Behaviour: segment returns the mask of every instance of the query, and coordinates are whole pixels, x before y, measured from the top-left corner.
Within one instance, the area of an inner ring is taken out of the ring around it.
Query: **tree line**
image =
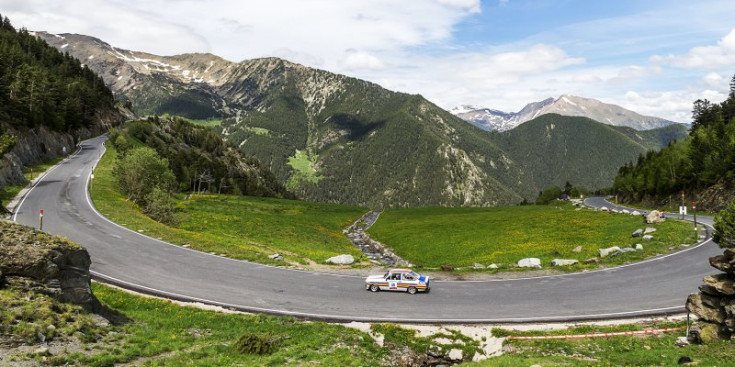
[[[665,149],[658,152],[650,152],[640,156],[635,164],[631,162],[620,168],[613,184],[613,191],[630,200],[639,201],[649,198],[659,199],[683,191],[688,192],[699,192],[716,184],[732,185],[735,178],[735,76],[731,79],[729,97],[720,104],[700,99],[694,102],[693,113],[693,124],[687,139],[670,143]]]
[[[161,119],[157,116],[142,120],[128,122],[123,129],[113,129],[110,133],[109,140],[119,153],[113,173],[117,178],[121,189],[128,199],[140,205],[144,213],[161,222],[173,222],[174,203],[171,198],[171,193],[215,193],[267,197],[296,198],[293,194],[287,191],[267,168],[262,167],[256,159],[242,155],[234,145],[225,141],[210,129],[190,123],[183,118],[166,116]]]
[[[69,55],[61,53],[24,29],[16,30],[8,18],[0,15],[0,121],[14,127],[36,128],[42,125],[57,131],[70,131],[90,125],[99,109],[105,107],[111,108],[115,105],[113,96],[100,77]]]

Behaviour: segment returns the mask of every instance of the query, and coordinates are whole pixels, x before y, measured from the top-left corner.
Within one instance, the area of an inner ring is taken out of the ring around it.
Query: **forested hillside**
[[[0,194],[9,185],[24,183],[23,171],[25,166],[38,163],[72,151],[74,145],[79,139],[102,133],[124,118],[117,108],[111,92],[94,72],[81,64],[79,60],[48,45],[24,29],[16,30],[9,19],[0,15]]]
[[[563,116],[556,114],[545,114],[508,131],[492,134],[498,145],[512,157],[514,161],[521,165],[525,181],[533,185],[537,192],[552,185],[562,187],[567,182],[590,189],[597,189],[609,186],[615,177],[617,168],[648,151],[661,149],[674,140],[686,137],[687,131],[685,126],[678,124],[646,131],[637,131],[631,128],[606,125],[584,117]]]
[[[38,37],[88,63],[122,99],[129,101],[141,113],[159,114],[165,112],[195,119],[210,118],[217,120],[216,131],[246,154],[256,158],[272,171],[278,181],[302,199],[376,207],[461,206],[490,206],[516,204],[524,200],[534,200],[543,188],[568,182],[593,189],[610,186],[618,167],[650,149],[657,149],[683,134],[685,129],[677,124],[669,130],[639,132],[629,129],[604,128],[592,120],[585,120],[576,127],[560,121],[556,130],[547,131],[546,120],[532,122],[507,136],[492,134],[472,126],[420,96],[394,92],[366,81],[307,67],[276,58],[257,59],[234,63],[210,54],[189,54],[166,57],[116,48],[92,37],[70,34],[54,35],[38,31]]]
[[[1,21],[0,32],[0,96],[0,121],[15,127],[35,127],[43,125],[57,131],[71,131],[91,124],[97,111],[103,107],[113,108],[114,102],[112,94],[100,77],[71,56],[61,53],[41,40],[31,35],[24,29],[16,31],[8,18],[0,16]]]
[[[735,76],[733,78],[728,99],[720,103],[712,103],[707,100],[698,100],[694,102],[693,115],[693,124],[690,135],[687,139],[670,144],[667,148],[659,152],[652,152],[639,156],[635,165],[631,162],[620,168],[613,186],[614,191],[627,200],[665,202],[669,196],[676,195],[683,191],[691,200],[699,200],[704,207],[714,210],[720,210],[734,195],[732,190],[735,177]]]
[[[224,140],[210,129],[195,125],[181,118],[165,116],[161,118],[155,117],[145,120],[128,122],[124,128],[113,130],[110,135],[110,140],[122,157],[141,144],[154,149],[159,156],[166,159],[176,182],[175,190],[186,192],[206,192],[289,198],[295,198],[275,178],[269,170],[262,167],[256,159],[243,155],[236,147]]]

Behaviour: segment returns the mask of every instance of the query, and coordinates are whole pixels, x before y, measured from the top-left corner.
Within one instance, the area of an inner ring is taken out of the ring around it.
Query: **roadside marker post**
[[[39,220],[39,230],[41,230],[42,232],[43,218],[43,209],[40,209]]]
[[[692,202],[693,215],[694,221],[694,229],[696,233],[697,227],[696,208],[696,202]]]

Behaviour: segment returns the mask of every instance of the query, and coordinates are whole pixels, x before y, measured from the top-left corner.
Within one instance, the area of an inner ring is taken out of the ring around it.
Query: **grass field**
[[[426,268],[435,268],[445,264],[457,267],[466,267],[478,263],[485,265],[493,263],[500,265],[500,270],[507,269],[523,258],[530,257],[541,258],[543,267],[549,267],[552,259],[560,258],[581,260],[579,264],[564,269],[569,270],[579,270],[598,266],[580,264],[584,260],[598,256],[598,249],[614,246],[629,247],[639,243],[643,244],[644,250],[622,254],[616,257],[601,259],[603,265],[612,265],[639,260],[658,254],[666,253],[682,244],[691,244],[696,242],[692,223],[669,219],[662,223],[647,226],[656,228],[653,241],[647,242],[630,236],[635,229],[647,227],[642,217],[575,209],[571,204],[558,202],[547,206],[543,205],[490,208],[434,208],[390,210],[383,213],[377,223],[367,231],[377,240],[394,249],[396,253],[408,261]],[[582,251],[578,253],[572,251],[578,246],[582,246]]]
[[[681,348],[674,345],[677,337],[686,335],[684,331],[674,331],[656,335],[642,336],[617,336],[613,337],[557,340],[506,340],[504,344],[507,352],[502,356],[467,365],[474,367],[492,366],[497,367],[529,366],[534,365],[549,366],[677,366],[679,358],[686,356],[692,359],[695,366],[735,366],[735,343],[731,341],[714,343],[707,345],[691,345]],[[493,334],[501,336],[548,335],[574,335],[639,330],[650,328],[684,327],[685,323],[664,323],[642,325],[638,324],[611,326],[582,326],[553,331],[508,332],[504,330],[493,329]]]
[[[408,349],[416,353],[457,348],[470,357],[486,338],[477,341],[448,328],[446,332],[429,336],[420,336],[413,330],[387,324],[372,324],[370,331],[384,336],[384,346],[380,346],[365,332],[335,324],[299,321],[289,317],[222,313],[181,306],[165,300],[140,297],[94,282],[92,291],[107,307],[130,320],[123,324],[99,327],[92,325],[90,317],[75,306],[63,306],[61,311],[44,311],[43,317],[31,312],[35,318],[23,319],[22,323],[27,330],[35,322],[54,324],[61,327],[54,336],[58,339],[84,338],[83,347],[57,350],[42,362],[42,357],[31,354],[16,355],[4,361],[10,363],[30,360],[45,365],[111,366],[120,364],[158,366],[393,366]],[[680,356],[688,356],[699,366],[735,366],[735,346],[732,341],[682,347],[674,347],[675,339],[685,333],[681,330],[657,335],[592,338],[573,340],[505,340],[504,354],[481,362],[462,364],[470,367],[497,366],[676,366]],[[639,330],[647,328],[682,327],[684,322],[648,322],[650,323],[609,326],[580,326],[553,331],[512,331],[496,328],[491,331],[494,337],[534,335],[562,335]],[[269,350],[262,354],[240,352],[235,347],[236,342],[244,335],[249,335],[253,348],[259,339],[271,342]],[[9,292],[0,292],[0,302]],[[64,324],[65,320],[72,320],[73,324]],[[22,301],[14,298],[14,305]],[[75,309],[78,314],[70,316]]]
[[[99,343],[89,343],[84,351],[53,356],[48,362],[53,365],[76,364],[94,366],[110,366],[122,363],[143,364],[153,366],[275,366],[284,365],[373,366],[382,364],[380,359],[389,352],[382,349],[366,334],[346,327],[318,322],[299,322],[292,318],[258,315],[226,314],[179,306],[164,300],[138,297],[103,285],[93,284],[94,292],[104,304],[127,317],[132,321],[118,326]],[[274,342],[269,354],[239,353],[232,347],[243,334],[253,334]]]
[[[212,118],[208,118],[210,119],[185,119],[188,121],[194,124],[202,126],[211,127],[220,126],[222,122],[222,119]]]
[[[357,257],[362,255],[341,231],[361,216],[367,210],[359,207],[268,198],[259,198],[228,195],[194,195],[188,200],[178,197],[179,221],[176,226],[168,226],[157,222],[142,214],[137,206],[130,202],[119,192],[117,182],[112,173],[116,152],[109,146],[107,151],[97,167],[91,193],[95,205],[102,214],[114,221],[136,231],[179,245],[185,244],[195,249],[263,263],[276,263],[266,256],[276,253],[284,255],[287,260],[304,263],[310,260],[318,262],[339,254],[351,254]]]

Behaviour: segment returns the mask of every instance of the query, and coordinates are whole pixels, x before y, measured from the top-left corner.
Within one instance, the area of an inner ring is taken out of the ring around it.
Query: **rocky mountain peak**
[[[548,98],[542,101],[529,103],[518,112],[512,112],[508,113],[487,108],[463,109],[453,109],[452,113],[465,120],[483,129],[503,131],[512,129],[521,124],[545,114],[555,113],[560,115],[586,117],[602,123],[614,126],[624,126],[633,128],[637,130],[649,130],[674,124],[675,122],[651,116],[645,116],[616,105],[605,103],[595,99],[564,94],[557,98]]]

